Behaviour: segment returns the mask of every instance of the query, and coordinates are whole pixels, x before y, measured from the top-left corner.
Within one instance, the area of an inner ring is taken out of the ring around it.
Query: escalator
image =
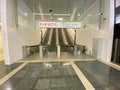
[[[66,30],[68,29],[64,29],[66,38],[67,38],[68,46],[74,45],[74,43],[72,39],[71,39],[68,31]]]
[[[57,47],[56,43],[56,37],[57,39],[56,34],[57,36],[56,31],[56,29],[58,33],[58,37],[59,41],[58,39],[57,44],[58,42],[61,48],[61,51],[64,52],[65,52],[69,51],[69,47],[72,46],[73,46],[73,44],[70,39],[70,38],[66,29],[62,29],[58,28],[59,29],[53,28],[55,29],[48,29],[46,35],[45,39],[43,41],[43,45],[46,45],[47,46],[47,50],[50,52],[56,52],[56,45]]]
[[[49,52],[56,52],[56,29],[53,29],[52,37],[51,40],[51,44],[49,46]]]
[[[61,29],[58,29],[59,37],[59,42],[60,46],[63,46],[64,44],[62,36]]]
[[[47,45],[50,35],[50,29],[47,29],[46,34],[43,39],[42,41],[42,45]]]

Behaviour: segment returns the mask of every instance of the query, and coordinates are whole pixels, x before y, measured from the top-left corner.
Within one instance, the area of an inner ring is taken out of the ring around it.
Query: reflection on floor
[[[76,62],[76,64],[87,78],[90,82],[95,88],[97,90],[120,90],[120,71],[117,70],[98,61],[90,61],[88,62]]]
[[[42,58],[41,59],[38,53],[36,53],[28,57],[21,60],[19,61],[22,62],[28,62],[26,61],[31,62],[36,62],[34,61],[38,62],[36,61],[41,62],[39,61],[43,62],[47,62],[51,61],[49,62],[54,61],[81,61],[79,60],[83,61],[96,60],[94,58],[88,55],[82,54],[79,56],[74,57],[71,53],[62,52],[61,55],[61,56],[59,59],[56,55],[56,53],[51,53],[48,55],[46,55]]]
[[[16,63],[9,66],[10,65],[6,65],[5,66],[4,61],[0,61],[0,80],[2,78],[13,70],[20,65],[20,63]]]
[[[47,62],[43,62],[39,60],[39,62],[30,63],[32,59],[35,59],[35,57],[31,58],[29,58],[30,62],[25,64],[25,66],[21,69],[18,67],[16,66],[20,66],[23,64],[14,64],[11,66],[5,69],[3,68],[7,66],[2,66],[3,64],[3,62],[0,63],[0,70],[1,68],[0,74],[2,77],[14,69],[17,68],[15,69],[19,68],[18,72],[17,72],[14,74],[3,83],[1,84],[0,88],[0,90],[120,90],[120,71],[117,70],[107,65],[96,60],[92,60],[90,57],[88,60],[83,61],[79,60],[81,61],[76,60],[62,61],[58,59],[56,60],[58,61],[52,60],[52,56],[49,61],[48,59]],[[89,85],[84,82],[86,82],[85,77],[89,83],[93,86],[93,89],[91,89]],[[36,57],[36,59],[37,61],[39,57]],[[76,71],[82,73],[76,73]],[[67,54],[66,57],[67,59]],[[6,72],[5,74],[3,73]],[[44,60],[46,60],[45,58]],[[4,79],[3,77],[2,79]],[[7,71],[8,69],[8,72]],[[80,79],[81,78],[83,79]],[[1,80],[0,82],[1,83]]]
[[[52,63],[30,63],[27,65],[21,70],[17,73],[11,78],[2,85],[1,84],[0,90],[85,90],[84,86],[83,85],[74,71],[71,65],[69,64],[71,63],[65,62],[54,62]]]

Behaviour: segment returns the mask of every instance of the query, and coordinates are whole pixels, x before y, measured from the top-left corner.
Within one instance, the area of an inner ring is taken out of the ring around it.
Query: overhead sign
[[[69,22],[65,21],[51,20],[47,21],[49,20],[43,20],[39,22],[39,27],[42,28],[80,28],[81,27],[81,23],[79,22],[73,22],[67,21]]]

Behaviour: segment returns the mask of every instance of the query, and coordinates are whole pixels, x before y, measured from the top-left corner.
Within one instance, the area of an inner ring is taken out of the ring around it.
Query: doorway
[[[115,24],[114,29],[114,34],[113,43],[112,56],[112,60],[111,61],[115,63],[120,64],[120,24]]]

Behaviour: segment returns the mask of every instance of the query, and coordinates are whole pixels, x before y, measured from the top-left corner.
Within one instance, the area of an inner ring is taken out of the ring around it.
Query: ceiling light
[[[74,18],[75,14],[77,10],[77,7],[75,7],[71,16],[71,20],[70,18],[71,22]]]
[[[24,13],[25,16],[29,15],[27,14],[29,13]]]
[[[78,14],[78,18],[80,15],[81,14]]]
[[[91,17],[92,15],[91,14],[87,15]]]

